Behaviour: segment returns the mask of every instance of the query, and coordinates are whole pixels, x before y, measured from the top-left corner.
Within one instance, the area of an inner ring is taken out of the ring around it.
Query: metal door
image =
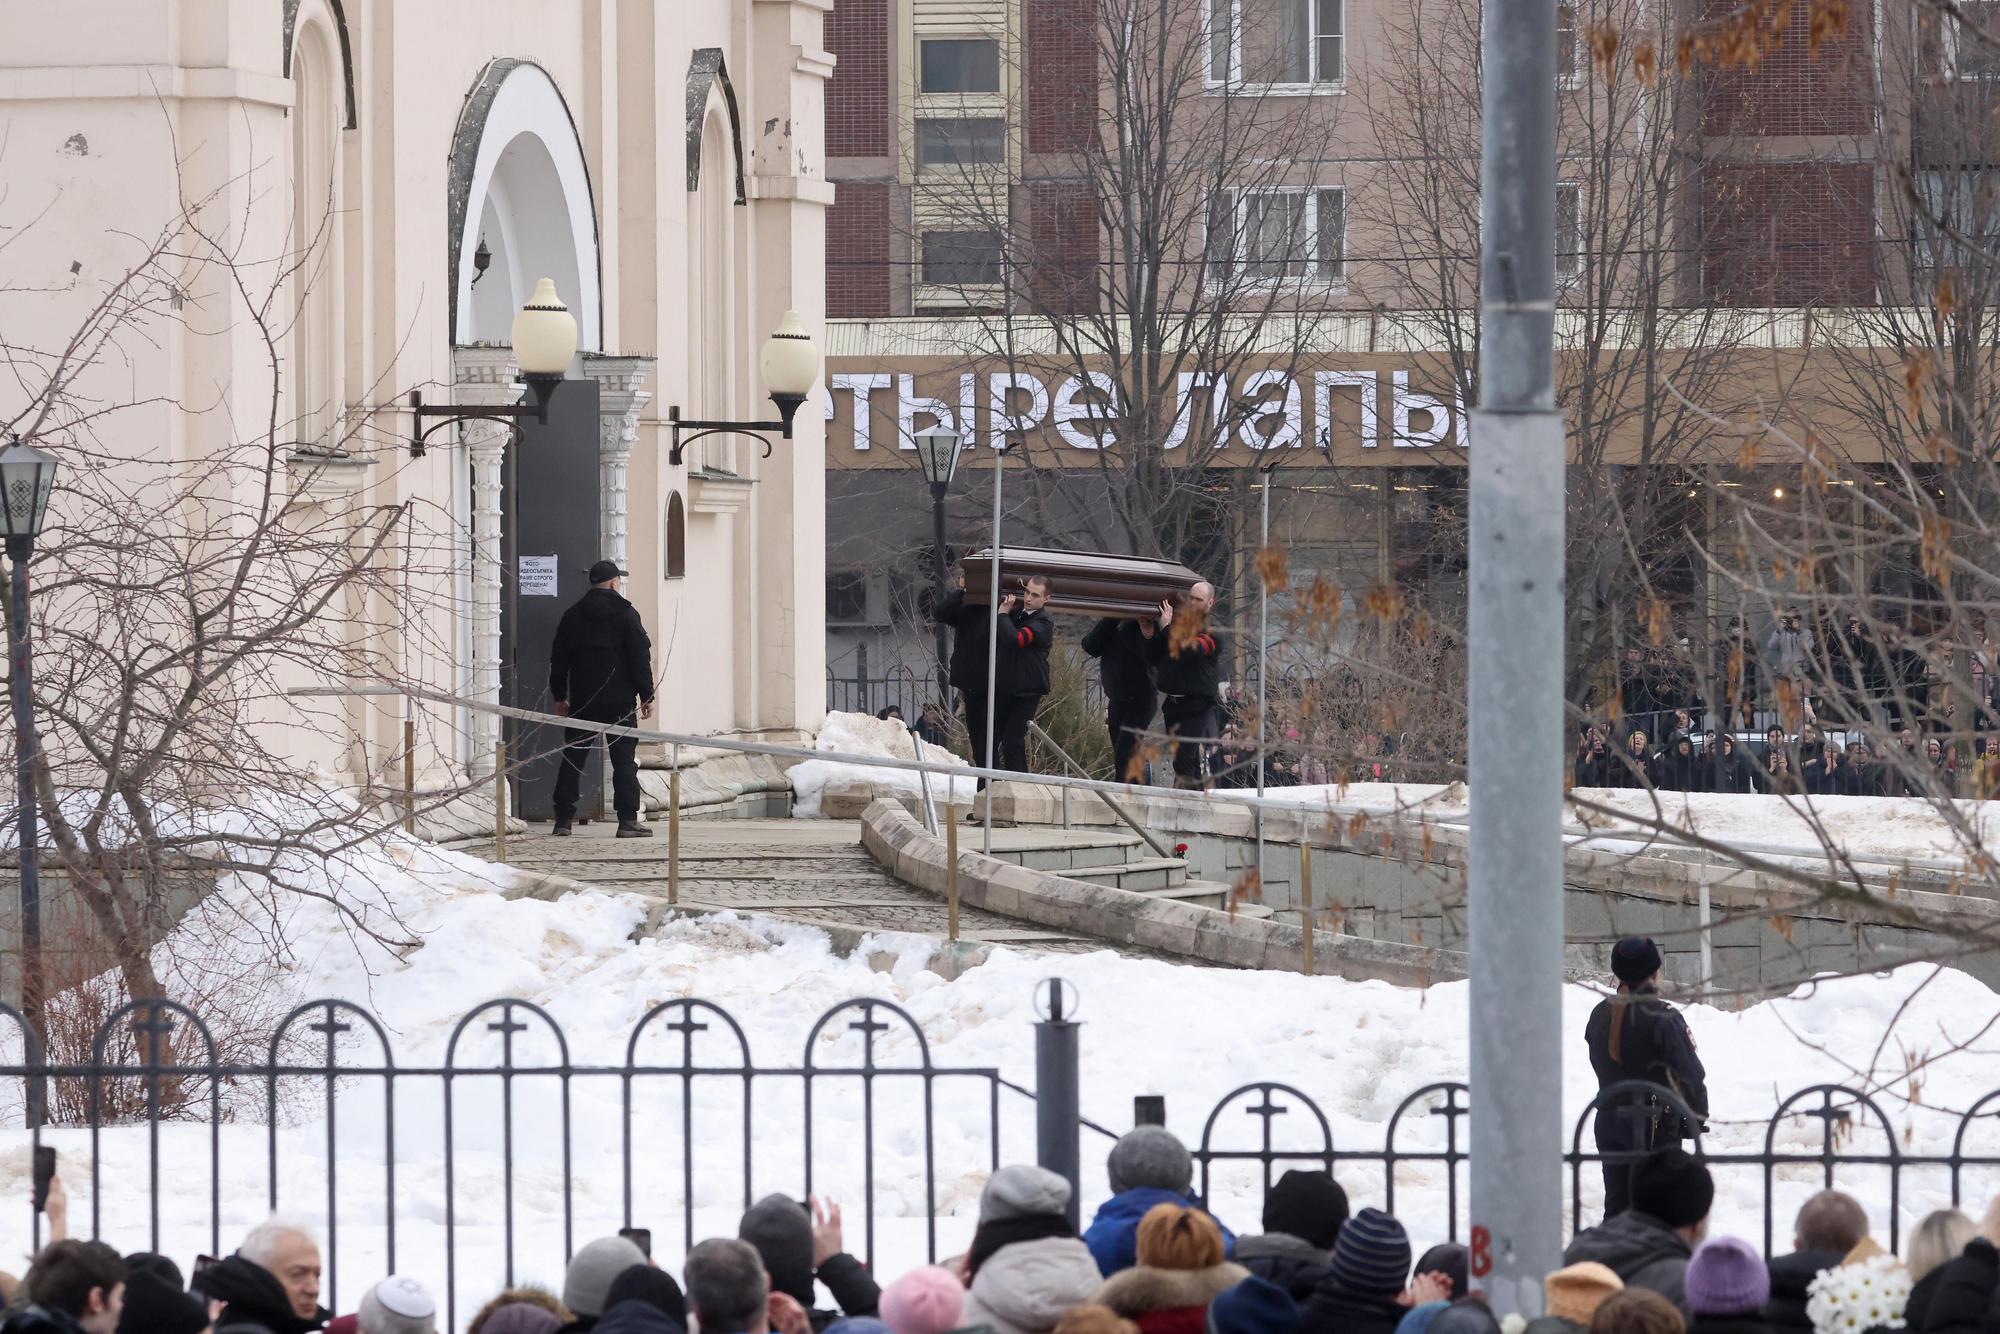
[[[599,388],[595,380],[567,378],[553,395],[546,426],[525,418],[522,438],[511,448],[503,485],[502,623],[503,627],[502,695],[514,707],[546,712],[551,708],[548,678],[551,643],[562,613],[588,590],[587,567],[602,557],[598,457]],[[515,814],[532,821],[553,819],[553,791],[563,739],[563,729],[509,719],[505,731]],[[588,819],[603,816],[602,746],[593,746],[583,780],[578,815]]]

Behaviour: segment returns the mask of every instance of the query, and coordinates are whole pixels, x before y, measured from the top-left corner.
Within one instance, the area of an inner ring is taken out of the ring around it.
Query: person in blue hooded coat
[[[1083,1238],[1105,1278],[1136,1264],[1136,1240],[1139,1223],[1148,1211],[1161,1202],[1206,1209],[1192,1194],[1192,1158],[1180,1140],[1162,1127],[1146,1125],[1131,1130],[1112,1147],[1107,1164],[1112,1197],[1100,1206]],[[1236,1238],[1218,1217],[1227,1255],[1233,1253]]]

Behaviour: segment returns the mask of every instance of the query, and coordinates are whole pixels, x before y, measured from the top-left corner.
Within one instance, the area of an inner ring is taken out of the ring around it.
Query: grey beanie
[[[1065,1216],[1071,1192],[1067,1179],[1049,1170],[1030,1163],[1003,1167],[992,1175],[982,1194],[979,1215],[980,1222],[1048,1215]]]
[[[1179,1139],[1161,1126],[1142,1125],[1125,1134],[1112,1148],[1107,1164],[1110,1187],[1115,1195],[1136,1188],[1154,1188],[1185,1196],[1191,1188],[1193,1165],[1188,1151]]]
[[[362,1334],[434,1334],[436,1327],[436,1306],[433,1298],[419,1281],[405,1276],[391,1275],[372,1287],[363,1297],[357,1312],[357,1325]]]
[[[612,1236],[596,1239],[577,1251],[569,1263],[562,1292],[562,1304],[578,1316],[595,1317],[603,1314],[606,1296],[614,1280],[627,1268],[648,1263],[646,1257],[635,1242],[625,1237]]]
[[[770,1277],[772,1290],[791,1296],[809,1310],[815,1301],[813,1220],[807,1206],[782,1194],[771,1194],[756,1202],[741,1218],[738,1239],[749,1243],[759,1254]]]

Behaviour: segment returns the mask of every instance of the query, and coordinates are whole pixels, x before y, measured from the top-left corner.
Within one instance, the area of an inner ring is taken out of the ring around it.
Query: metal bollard
[[[959,937],[958,819],[956,806],[948,801],[945,807],[945,831],[947,856],[946,879],[946,889],[948,924],[948,939],[955,942]]]
[[[678,765],[678,748],[676,747],[674,762],[675,766],[670,773],[670,797],[668,827],[668,850],[669,870],[668,903],[678,904],[680,869],[679,862],[680,840],[681,774]]]
[[[501,862],[506,861],[506,839],[508,814],[506,796],[506,745],[504,741],[496,741],[494,752],[494,787],[495,807],[494,822],[495,860]]]
[[[1314,919],[1311,847],[1309,833],[1302,828],[1300,840],[1300,886],[1299,891],[1302,934],[1302,971],[1305,976],[1314,975]]]
[[[1070,1227],[1076,1228],[1080,1219],[1080,1094],[1079,1025],[1067,1016],[1074,1008],[1074,989],[1059,978],[1049,978],[1038,991],[1048,1002],[1035,1028],[1037,1164],[1064,1178],[1071,1184],[1067,1211]]]

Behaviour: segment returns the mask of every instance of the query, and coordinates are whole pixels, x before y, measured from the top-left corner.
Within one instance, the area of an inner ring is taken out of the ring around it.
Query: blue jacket
[[[1133,1188],[1110,1198],[1100,1207],[1083,1237],[1101,1273],[1107,1278],[1136,1264],[1136,1234],[1140,1222],[1147,1212],[1162,1203],[1201,1208],[1200,1202],[1156,1187]],[[1215,1221],[1222,1232],[1226,1254],[1233,1254],[1235,1237],[1218,1217]]]

